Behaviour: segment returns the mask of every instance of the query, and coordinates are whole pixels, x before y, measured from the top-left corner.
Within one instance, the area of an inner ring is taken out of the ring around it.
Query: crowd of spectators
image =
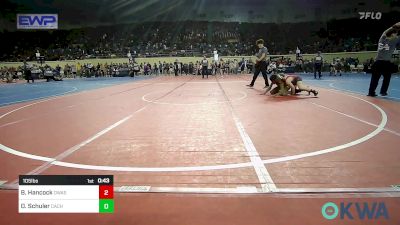
[[[10,83],[25,79],[28,69],[30,75],[35,79],[48,79],[61,80],[65,78],[90,77],[108,77],[146,75],[201,75],[202,71],[202,65],[201,61],[185,62],[179,62],[177,58],[174,62],[169,62],[161,61],[152,63],[146,62],[138,63],[134,61],[123,63],[100,63],[96,64],[88,63],[81,64],[80,62],[74,63],[67,63],[62,67],[58,65],[54,67],[48,65],[32,64],[25,63],[17,67],[11,67],[4,66],[0,68],[0,78],[2,82]],[[222,58],[218,61],[210,60],[208,64],[208,74],[213,75],[236,74],[250,74],[254,72],[254,63],[251,58],[245,58],[237,59],[226,59]],[[346,57],[348,58],[335,58],[330,62],[324,60],[322,71],[328,72],[332,75],[341,74],[343,72],[369,72],[374,59],[370,59],[364,62],[359,62],[358,58]],[[294,60],[290,58],[278,57],[272,59],[282,71],[289,72],[295,72],[314,73],[314,62],[311,58],[303,60],[301,57]]]
[[[229,60],[209,63],[209,74],[226,73],[251,73],[253,62],[249,59],[241,59],[242,56],[252,56],[257,50],[254,41],[259,38],[264,38],[269,53],[274,55],[295,54],[298,50],[302,54],[314,54],[319,51],[326,53],[333,52],[353,52],[377,49],[376,43],[382,33],[381,26],[374,26],[374,21],[364,22],[359,20],[349,19],[331,22],[311,22],[280,24],[259,24],[255,23],[183,21],[179,22],[145,22],[138,24],[93,27],[67,30],[43,31],[24,32],[18,31],[9,32],[5,31],[0,32],[0,39],[5,41],[0,42],[0,61],[11,61],[16,62],[35,61],[37,50],[44,57],[44,61],[85,59],[96,58],[109,58],[111,62],[113,58],[128,58],[127,53],[132,54],[132,57],[158,57],[201,56],[206,55],[211,58],[216,49],[220,57],[231,56],[237,56],[236,60]],[[151,63],[108,63],[95,65],[75,63],[67,64],[63,67],[57,66],[53,68],[45,64],[25,65],[19,68],[9,67],[0,67],[0,76],[3,81],[12,82],[23,77],[27,68],[35,76],[39,78],[47,74],[54,74],[59,77],[94,76],[120,76],[141,74],[146,75],[171,74],[200,74],[200,62],[182,63],[176,61],[172,63],[165,62]],[[368,71],[373,60],[362,62],[355,58],[336,58],[330,62],[324,61],[322,70],[333,72]],[[313,72],[315,63],[311,60],[304,60],[300,57],[295,60],[281,57],[276,60],[281,67],[289,68],[294,72]]]
[[[254,55],[256,49],[254,41],[260,37],[265,39],[267,48],[271,54],[291,54],[298,46],[303,53],[332,52],[376,50],[376,43],[382,31],[372,31],[364,26],[341,21],[332,24],[328,23],[310,22],[287,24],[266,24],[223,22],[186,22],[146,22],[139,24],[107,26],[66,30],[25,32],[19,31],[13,32],[4,31],[0,33],[1,40],[7,40],[7,43],[1,42],[0,61],[15,61],[34,60],[35,50],[40,50],[41,54],[45,56],[47,60],[65,60],[89,58],[102,58],[125,57],[128,51],[137,56],[147,57],[166,56],[200,56],[204,54],[211,54],[215,48],[221,56],[245,56]],[[343,28],[349,30],[347,26],[351,26],[352,32],[342,32]]]

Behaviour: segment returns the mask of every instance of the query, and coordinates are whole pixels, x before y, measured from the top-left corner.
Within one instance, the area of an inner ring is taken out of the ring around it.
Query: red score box
[[[99,199],[113,199],[113,185],[100,185],[99,188]]]

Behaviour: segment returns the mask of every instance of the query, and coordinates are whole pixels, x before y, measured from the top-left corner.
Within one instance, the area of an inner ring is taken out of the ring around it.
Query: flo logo
[[[326,202],[322,207],[321,211],[322,215],[325,219],[332,220],[338,217],[342,220],[347,219],[351,220],[355,219],[364,220],[369,219],[367,220],[389,219],[389,214],[384,202],[375,202],[369,203],[365,202],[363,203],[355,202],[357,203],[350,202],[346,203],[342,202],[338,205],[332,202]]]
[[[380,12],[359,12],[360,18],[361,19],[369,19],[380,20],[382,16],[382,13]]]

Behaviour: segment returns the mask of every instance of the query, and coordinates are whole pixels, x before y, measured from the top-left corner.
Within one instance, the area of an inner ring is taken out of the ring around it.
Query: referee
[[[383,33],[379,40],[377,54],[375,61],[371,68],[372,74],[370,83],[368,96],[374,97],[377,96],[375,92],[380,78],[383,74],[383,82],[380,91],[381,96],[386,96],[387,92],[390,82],[392,72],[397,72],[397,66],[390,61],[393,53],[396,47],[396,46],[400,44],[400,35],[399,37],[400,29],[400,21],[385,31]]]
[[[323,59],[321,55],[321,53],[322,52],[318,51],[317,55],[314,59],[314,79],[317,79],[317,71],[318,73],[319,79],[321,79],[321,71],[323,63]]]
[[[207,78],[208,80],[208,65],[209,65],[206,55],[204,55],[202,62],[201,60],[202,70],[202,77],[203,79],[206,74]]]
[[[268,50],[264,45],[264,40],[262,39],[260,39],[256,41],[256,45],[258,46],[259,50],[259,51],[256,55],[257,59],[256,57],[255,71],[253,77],[253,78],[250,84],[245,86],[252,87],[253,87],[258,76],[261,71],[265,82],[265,88],[269,87],[267,72],[267,58]]]

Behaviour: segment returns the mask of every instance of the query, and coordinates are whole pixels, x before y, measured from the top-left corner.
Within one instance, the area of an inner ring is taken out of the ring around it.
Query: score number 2
[[[112,199],[113,197],[113,185],[100,185],[99,188],[99,198],[102,199]]]

